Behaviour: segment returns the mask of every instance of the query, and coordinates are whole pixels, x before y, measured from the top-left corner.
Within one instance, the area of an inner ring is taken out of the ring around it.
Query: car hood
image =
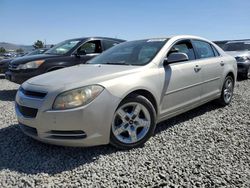
[[[91,65],[86,64],[84,65],[77,65],[75,66],[54,71],[32,78],[27,81],[28,84],[40,86],[44,86],[48,88],[55,88],[53,89],[66,87],[68,88],[71,87],[71,88],[84,86],[94,84],[101,84],[108,80],[128,75],[136,72],[140,70],[142,67],[138,66],[118,65],[99,65],[101,64]]]
[[[42,60],[50,58],[58,57],[58,55],[46,54],[39,54],[37,55],[25,56],[17,58],[12,61],[11,60],[11,64],[19,65],[20,64],[24,64],[28,62],[38,60]]]
[[[234,57],[235,57],[250,56],[250,51],[226,51],[226,53]]]

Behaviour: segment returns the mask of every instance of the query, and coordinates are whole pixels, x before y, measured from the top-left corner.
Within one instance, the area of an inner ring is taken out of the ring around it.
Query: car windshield
[[[64,41],[58,44],[47,51],[46,50],[45,54],[56,54],[60,55],[65,54],[68,52],[77,45],[80,41],[81,40],[66,40],[68,41]]]
[[[122,43],[113,47],[105,52],[99,56],[93,59],[88,62],[90,64],[107,64],[128,65],[144,65],[150,62],[164,45],[168,39],[153,39],[149,40],[144,40],[134,41]]]
[[[227,51],[249,51],[250,49],[250,41],[248,42],[242,42],[226,43],[224,46],[224,50]]]

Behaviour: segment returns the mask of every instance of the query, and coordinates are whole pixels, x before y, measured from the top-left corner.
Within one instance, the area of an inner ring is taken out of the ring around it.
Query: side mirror
[[[178,62],[188,61],[189,59],[186,53],[176,52],[172,53],[168,56],[169,57],[164,59],[164,64],[168,64]]]
[[[86,51],[84,50],[80,50],[82,51],[77,51],[72,54],[73,55],[76,57],[80,57],[82,55],[86,55]]]
[[[71,56],[80,57],[80,55],[76,52],[75,52],[71,54],[73,55]]]

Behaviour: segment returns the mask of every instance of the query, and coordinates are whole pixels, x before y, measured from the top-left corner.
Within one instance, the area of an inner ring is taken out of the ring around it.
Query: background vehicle
[[[2,60],[0,62],[0,73],[4,73],[8,70],[9,64],[14,58],[10,58]],[[49,49],[45,48],[40,48],[42,49],[37,49],[30,52],[26,54],[22,54],[24,55],[20,57],[26,56],[29,56],[34,55],[41,54],[47,51]]]
[[[6,79],[16,83],[20,84],[32,77],[48,72],[75,65],[85,63],[92,58],[97,56],[105,50],[119,43],[124,42],[124,40],[112,38],[96,37],[91,37],[87,38],[80,38],[63,41],[50,49],[43,54],[34,56],[25,56],[21,58],[16,59],[11,62],[9,66],[9,71],[5,72]]]
[[[237,69],[236,60],[210,41],[202,38],[191,36],[176,36],[169,38],[159,38],[125,42],[110,49],[99,56],[89,61],[87,65],[81,65],[44,74],[33,78],[23,83],[16,95],[16,112],[20,126],[24,133],[43,142],[61,145],[76,146],[90,146],[110,143],[116,147],[123,149],[128,149],[142,145],[153,135],[156,123],[177,115],[217,98],[222,105],[227,105],[231,102]]]
[[[226,43],[223,48],[229,55],[231,55],[236,58],[237,62],[238,72],[238,76],[239,76],[246,79],[249,78],[250,78],[250,40],[245,40],[243,41],[231,41]]]
[[[228,40],[224,40],[220,41],[212,41],[221,48],[223,49],[225,44],[230,41]]]

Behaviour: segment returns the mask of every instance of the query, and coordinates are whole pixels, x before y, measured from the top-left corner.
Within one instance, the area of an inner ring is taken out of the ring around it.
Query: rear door
[[[167,117],[165,116],[170,116],[183,110],[190,107],[192,105],[199,103],[202,89],[201,85],[202,77],[200,70],[200,62],[196,60],[194,50],[192,44],[190,40],[182,40],[173,45],[173,46],[168,53],[167,58],[170,53],[176,52],[180,52],[185,53],[189,56],[189,61],[179,62],[173,63],[165,66],[161,72],[163,72],[165,77],[165,83],[161,105],[162,116]]]
[[[217,50],[209,43],[205,41],[199,40],[192,40],[192,43],[194,47],[196,53],[202,68],[200,72],[202,73],[202,90],[201,99],[203,100],[207,100],[216,96],[221,93],[220,92],[221,88],[220,87],[220,80],[222,79],[222,75],[224,63]]]

